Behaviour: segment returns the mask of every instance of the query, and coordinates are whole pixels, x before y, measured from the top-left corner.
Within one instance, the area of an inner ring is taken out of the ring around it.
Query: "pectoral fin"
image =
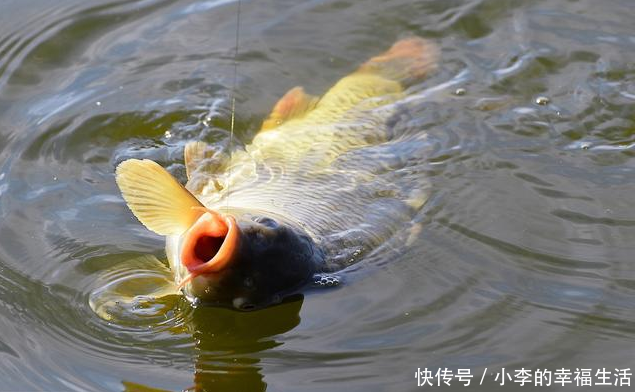
[[[263,131],[275,128],[287,121],[292,119],[301,117],[316,106],[319,99],[319,97],[311,95],[305,93],[303,87],[298,86],[291,89],[277,102],[268,118],[262,123],[261,131]]]
[[[180,234],[187,230],[199,217],[204,212],[196,207],[203,207],[201,203],[170,174],[158,164],[150,160],[130,159],[121,163],[116,170],[116,181],[128,206],[141,223],[150,230],[162,235],[169,235]]]
[[[203,172],[208,174],[221,173],[224,171],[228,162],[229,156],[223,152],[223,148],[220,146],[211,145],[201,141],[189,142],[185,147],[184,152],[184,157],[187,177],[191,179],[195,171]]]
[[[207,144],[203,142],[199,141],[192,141],[185,145],[184,152],[184,159],[186,170],[187,177],[190,179],[192,176],[193,171],[197,168],[198,164],[202,161],[207,158]]]

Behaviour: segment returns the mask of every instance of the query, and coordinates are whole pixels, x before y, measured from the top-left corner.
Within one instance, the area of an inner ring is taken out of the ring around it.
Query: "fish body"
[[[153,161],[132,159],[121,163],[116,170],[116,180],[129,207],[144,226],[167,238],[167,256],[177,282],[187,297],[205,302],[248,310],[275,303],[305,286],[316,273],[343,268],[354,261],[354,257],[371,252],[407,225],[427,198],[427,186],[421,168],[425,161],[424,149],[426,134],[422,131],[396,133],[392,122],[400,111],[398,101],[405,97],[407,87],[423,79],[437,67],[438,50],[434,43],[420,38],[408,38],[399,41],[386,52],[369,60],[353,73],[341,79],[321,97],[311,96],[300,87],[293,88],[280,99],[250,144],[226,154],[218,148],[199,141],[188,143],[184,150],[188,181],[184,187]]]

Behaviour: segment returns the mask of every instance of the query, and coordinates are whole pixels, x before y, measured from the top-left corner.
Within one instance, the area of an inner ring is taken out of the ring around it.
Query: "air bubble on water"
[[[462,88],[459,88],[455,90],[454,94],[460,96],[462,96],[466,94],[466,89]]]
[[[323,288],[330,287],[334,287],[339,285],[340,281],[338,277],[330,275],[315,275],[314,278],[314,285],[317,287]]]
[[[98,100],[95,104],[97,105],[95,106],[101,106],[101,102],[99,101]]]
[[[212,120],[213,119],[209,116],[206,116],[203,120],[203,125],[207,126],[205,127],[210,127]]]
[[[550,103],[550,99],[548,97],[542,96],[540,96],[535,99],[536,104],[543,106],[547,105]]]
[[[587,150],[591,147],[591,143],[590,143],[585,142],[581,144],[581,149],[586,150]]]
[[[172,136],[171,132],[167,130],[166,132],[165,130],[164,137],[167,138],[171,138]]]

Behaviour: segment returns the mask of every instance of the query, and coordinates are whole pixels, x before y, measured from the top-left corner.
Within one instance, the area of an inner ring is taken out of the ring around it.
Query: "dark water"
[[[222,0],[200,1],[59,2],[4,0],[0,10],[0,390],[105,391],[167,389],[303,391],[421,391],[414,376],[417,368],[471,369],[474,389],[495,390],[497,371],[592,368],[593,377],[598,369],[634,368],[634,5],[632,1],[242,1],[238,91],[238,140],[247,143],[280,95],[298,83],[319,94],[366,59],[409,34],[437,39],[442,48],[441,68],[411,122],[429,133],[435,146],[428,173],[433,192],[422,213],[424,228],[410,249],[345,277],[346,284],[337,289],[306,293],[304,299],[250,314],[192,307],[178,296],[124,310],[110,321],[98,317],[89,306],[90,296],[106,284],[141,270],[138,258],[148,253],[163,257],[163,241],[134,220],[119,195],[112,175],[116,164],[127,157],[153,158],[180,176],[182,147],[193,138],[222,143],[228,135],[229,91],[233,77],[236,2]],[[444,390],[464,389],[458,379]],[[526,389],[510,382],[508,389]]]

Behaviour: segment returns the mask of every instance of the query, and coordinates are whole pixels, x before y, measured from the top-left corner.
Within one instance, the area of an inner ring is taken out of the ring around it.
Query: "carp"
[[[227,153],[217,146],[198,141],[189,142],[185,147],[184,158],[188,181],[183,185],[155,161],[132,159],[121,162],[116,169],[116,182],[128,206],[141,223],[150,230],[166,237],[166,254],[177,285],[187,298],[208,304],[251,310],[274,304],[315,282],[331,284],[331,273],[347,267],[378,248],[397,233],[410,231],[411,220],[426,201],[428,193],[423,167],[426,163],[425,144],[426,132],[422,129],[397,130],[394,125],[402,114],[402,100],[409,96],[408,88],[423,80],[436,69],[439,56],[438,47],[429,40],[413,37],[397,41],[388,51],[370,59],[349,75],[341,79],[321,97],[310,95],[301,87],[292,88],[276,104],[250,143]]]

